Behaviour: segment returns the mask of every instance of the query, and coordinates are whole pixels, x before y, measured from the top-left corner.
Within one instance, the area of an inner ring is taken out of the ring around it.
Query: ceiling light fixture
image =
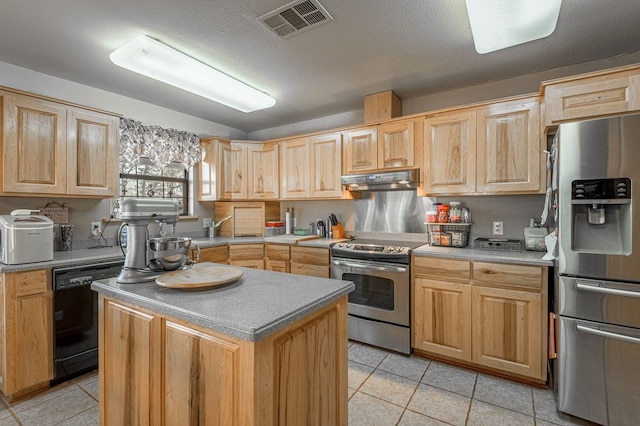
[[[465,0],[471,26],[476,51],[481,54],[487,53],[549,36],[555,30],[562,0]]]
[[[246,113],[271,107],[276,103],[274,98],[239,81],[188,56],[145,35],[141,35],[111,53],[110,58],[113,63],[119,66],[204,97]]]

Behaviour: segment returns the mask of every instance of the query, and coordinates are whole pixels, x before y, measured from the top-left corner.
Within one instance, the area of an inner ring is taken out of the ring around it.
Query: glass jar
[[[438,222],[441,223],[445,223],[449,222],[449,205],[444,204],[440,204],[438,207]]]
[[[461,212],[460,202],[452,201],[450,204],[449,215],[449,219],[451,223],[459,223],[462,221]]]
[[[431,210],[426,212],[426,219],[427,223],[434,223],[438,222],[438,212],[434,210]]]

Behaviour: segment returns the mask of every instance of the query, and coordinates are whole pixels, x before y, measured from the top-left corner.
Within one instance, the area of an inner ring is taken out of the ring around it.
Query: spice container
[[[449,217],[449,221],[452,223],[460,223],[462,220],[460,204],[462,204],[460,202],[452,201],[451,203],[450,201]]]
[[[462,223],[470,223],[472,222],[471,218],[471,214],[470,210],[466,207],[463,207],[461,211],[461,215]]]
[[[438,206],[438,222],[443,223],[447,223],[449,220],[449,206],[445,204],[442,204]]]
[[[434,223],[438,222],[438,212],[434,210],[429,210],[431,211],[427,211],[426,215],[426,219],[427,223]]]

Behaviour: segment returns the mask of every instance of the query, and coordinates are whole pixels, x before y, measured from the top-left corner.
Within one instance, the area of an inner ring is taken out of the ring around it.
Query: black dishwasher
[[[56,384],[93,370],[98,367],[98,294],[90,289],[92,281],[117,277],[123,267],[123,260],[108,262],[87,264],[53,269],[54,326],[54,378],[50,384]]]

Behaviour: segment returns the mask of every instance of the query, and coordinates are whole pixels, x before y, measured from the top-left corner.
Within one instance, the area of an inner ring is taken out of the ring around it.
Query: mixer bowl
[[[153,251],[185,250],[184,251],[188,250],[191,244],[191,238],[185,237],[159,237],[155,238],[149,238],[149,248]]]
[[[149,239],[150,258],[149,263],[150,269],[159,270],[170,271],[178,269],[186,263],[188,259],[188,251],[191,245],[191,238],[183,237],[159,237]]]

